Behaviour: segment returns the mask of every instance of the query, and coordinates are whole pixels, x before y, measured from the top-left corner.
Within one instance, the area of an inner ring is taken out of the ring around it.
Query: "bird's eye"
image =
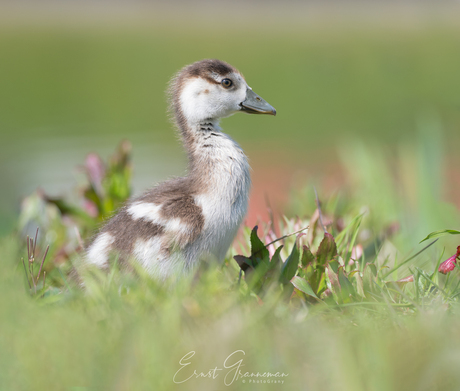
[[[230,88],[233,84],[232,80],[231,80],[227,78],[226,78],[222,80],[221,83],[224,88]]]

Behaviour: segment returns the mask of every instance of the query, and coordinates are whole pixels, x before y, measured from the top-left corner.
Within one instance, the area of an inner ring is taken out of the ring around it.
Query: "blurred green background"
[[[186,160],[168,119],[165,91],[169,79],[180,67],[205,57],[221,58],[240,69],[253,89],[277,109],[277,117],[236,115],[223,121],[223,128],[243,146],[254,168],[252,176],[256,188],[288,193],[290,186],[304,187],[291,202],[290,216],[311,214],[314,209],[312,183],[317,183],[326,211],[337,200],[337,216],[368,212],[362,235],[378,235],[399,224],[400,232],[380,253],[398,263],[423,247],[417,243],[432,230],[458,227],[460,198],[460,41],[459,6],[452,3],[329,2],[325,4],[297,1],[129,2],[32,2],[0,3],[0,234],[7,233],[15,225],[21,199],[39,186],[51,195],[70,194],[80,177],[78,167],[92,150],[108,156],[123,137],[130,140],[134,146],[135,194],[155,182],[184,172]],[[26,252],[13,235],[0,239],[2,267],[1,275],[0,389],[132,390],[178,390],[171,380],[182,355],[196,349],[196,367],[204,371],[220,364],[231,351],[246,350],[248,371],[282,370],[291,373],[286,386],[237,384],[231,389],[342,390],[459,390],[459,293],[449,296],[419,288],[405,291],[416,306],[410,311],[377,301],[375,308],[339,309],[312,306],[295,308],[290,304],[242,300],[234,283],[239,279],[234,263],[202,273],[200,282],[161,291],[152,281],[112,275],[84,293],[50,287],[51,301],[32,300],[24,294],[20,258]],[[457,237],[443,239],[419,257],[398,270],[397,278],[406,277],[416,265],[431,273],[437,262],[450,257],[458,244]],[[215,390],[224,383],[199,381],[183,384],[182,390]],[[340,199],[334,189],[341,186],[353,189],[352,197]],[[457,202],[457,207],[443,204],[443,199]],[[458,290],[454,273],[448,278]]]
[[[327,5],[291,3],[282,6],[275,3],[194,3],[136,3],[131,5],[51,4],[47,7],[25,2],[20,6],[2,6],[0,26],[0,184],[0,232],[6,232],[13,226],[21,198],[40,186],[51,194],[63,194],[76,185],[76,165],[82,163],[87,152],[96,151],[106,157],[121,139],[128,138],[134,144],[135,194],[158,180],[184,173],[185,159],[166,114],[165,90],[170,77],[184,65],[208,57],[222,59],[239,68],[255,91],[277,108],[277,118],[236,115],[222,122],[224,129],[240,142],[255,166],[262,167],[276,164],[311,171],[337,160],[337,146],[358,139],[390,149],[402,143],[409,144],[416,138],[418,118],[427,112],[434,113],[440,124],[437,128],[446,142],[446,155],[454,158],[460,145],[460,25],[450,7],[402,6]],[[253,179],[258,181],[259,169]]]

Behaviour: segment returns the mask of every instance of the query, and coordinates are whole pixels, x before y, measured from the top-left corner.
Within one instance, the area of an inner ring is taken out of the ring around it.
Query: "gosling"
[[[87,250],[86,262],[101,268],[107,267],[110,254],[114,252],[122,259],[134,259],[154,277],[160,280],[188,273],[203,260],[223,260],[247,211],[251,183],[248,160],[240,146],[219,127],[220,119],[239,112],[276,115],[276,110],[259,96],[252,91],[239,71],[225,62],[214,59],[206,59],[184,67],[171,81],[169,90],[171,111],[188,157],[188,175],[163,182],[128,203],[104,225]]]

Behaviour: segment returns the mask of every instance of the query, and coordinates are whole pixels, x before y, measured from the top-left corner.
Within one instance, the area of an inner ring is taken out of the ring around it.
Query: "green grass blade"
[[[435,231],[431,233],[425,238],[419,243],[421,243],[425,241],[430,239],[437,238],[448,235],[459,235],[460,233],[460,231],[447,229],[448,230],[443,230]]]

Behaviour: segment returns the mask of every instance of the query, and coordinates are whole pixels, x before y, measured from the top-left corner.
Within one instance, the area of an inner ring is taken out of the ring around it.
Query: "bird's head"
[[[207,59],[192,64],[182,69],[173,80],[171,86],[173,108],[180,123],[185,121],[189,124],[194,124],[209,120],[215,120],[232,115],[236,112],[244,112],[254,114],[267,114],[276,115],[276,110],[258,95],[253,92],[240,72],[228,64],[219,60],[211,60]]]

